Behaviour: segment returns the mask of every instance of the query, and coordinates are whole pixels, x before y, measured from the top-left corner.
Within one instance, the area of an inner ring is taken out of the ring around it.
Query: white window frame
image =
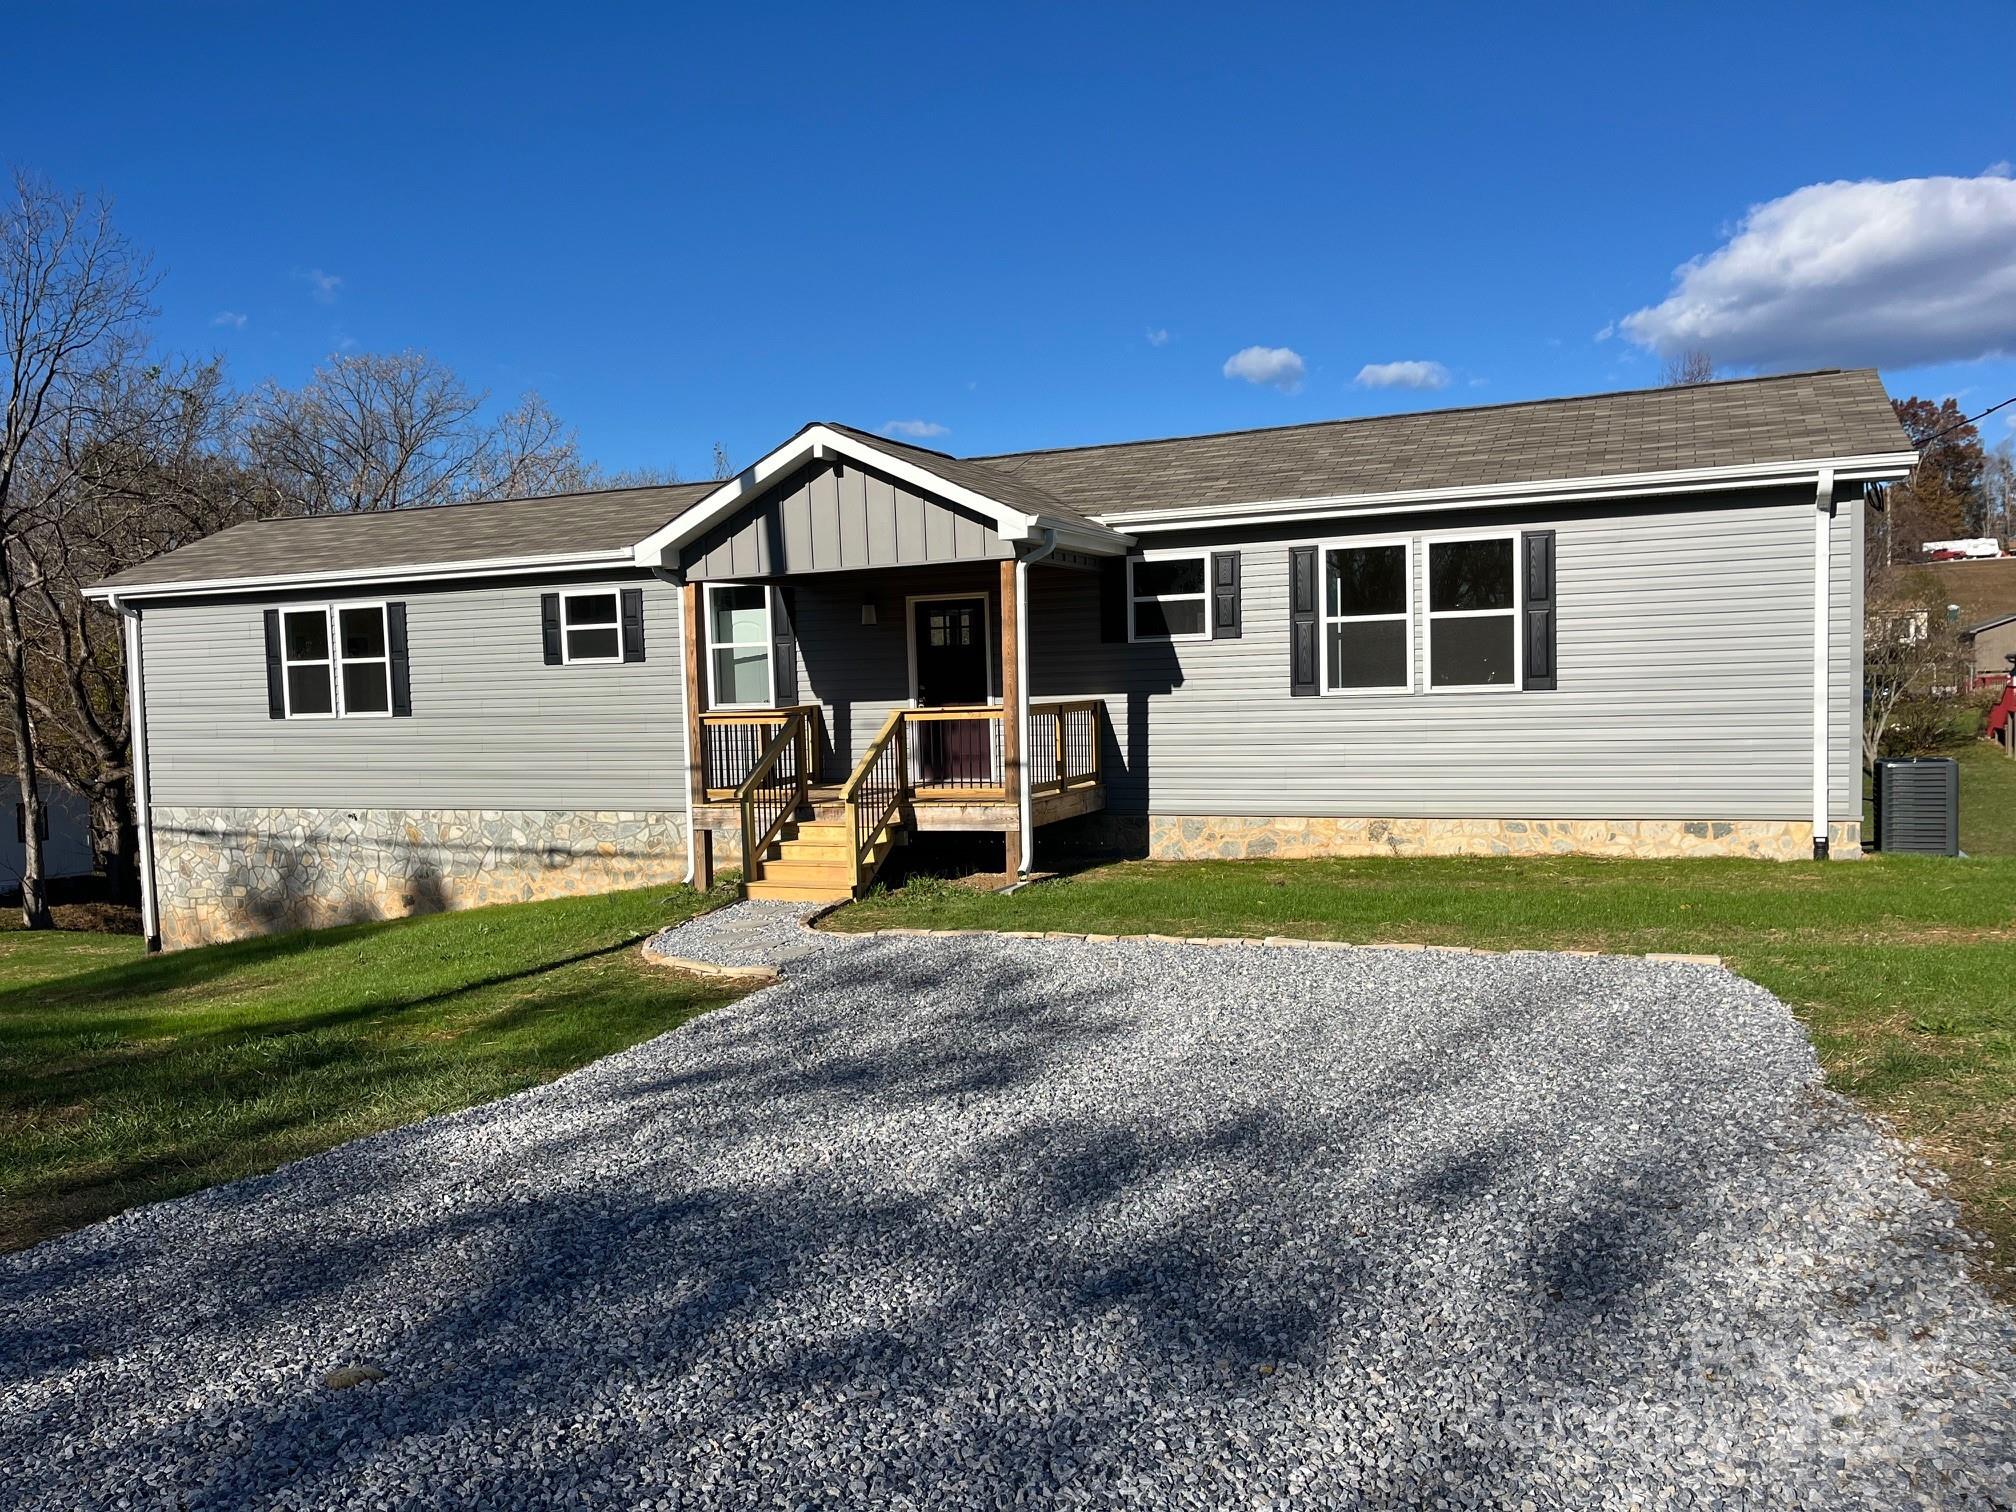
[[[284,717],[289,720],[317,720],[343,718],[393,718],[389,601],[360,599],[276,605],[280,620],[281,679]],[[340,612],[360,609],[378,610],[386,652],[380,657],[343,657],[340,636]],[[353,710],[347,707],[342,676],[344,665],[380,664],[384,667],[388,706],[381,710]],[[292,706],[292,688],[289,673],[295,667],[323,666],[328,674],[331,693],[331,709],[327,712],[295,712]],[[329,652],[328,658],[295,659],[288,655],[286,624],[288,615],[319,614],[323,617]]]
[[[1427,632],[1425,662],[1421,669],[1422,688],[1431,695],[1453,694],[1462,695],[1520,693],[1524,687],[1524,568],[1521,532],[1515,531],[1485,531],[1424,536],[1421,540],[1422,554],[1421,600]],[[1435,546],[1499,540],[1510,542],[1513,595],[1510,609],[1436,611],[1433,606],[1432,581],[1432,551]],[[1509,617],[1512,622],[1513,664],[1511,680],[1505,683],[1437,684],[1433,678],[1435,633],[1437,620],[1494,618]]]
[[[560,631],[563,665],[609,665],[623,662],[622,589],[614,587],[581,587],[562,591],[560,595]],[[587,598],[609,598],[614,601],[615,619],[608,624],[596,622],[575,627],[583,630],[613,628],[616,635],[616,650],[612,656],[576,656],[571,653],[569,606],[572,601]]]
[[[1202,641],[1212,638],[1211,609],[1212,587],[1210,561],[1210,551],[1190,548],[1162,548],[1127,557],[1126,596],[1128,642],[1156,644]],[[1193,559],[1201,563],[1202,589],[1198,593],[1137,595],[1135,589],[1135,569],[1138,563]],[[1139,602],[1184,602],[1192,599],[1199,601],[1203,608],[1203,626],[1198,632],[1166,635],[1137,635],[1136,607]]]
[[[1343,697],[1412,694],[1416,688],[1416,543],[1413,538],[1404,536],[1329,539],[1312,543],[1317,551],[1319,656],[1322,695]],[[1401,614],[1360,614],[1332,615],[1328,608],[1327,580],[1329,551],[1336,550],[1385,547],[1400,546],[1404,553],[1405,608]],[[1404,682],[1370,687],[1332,687],[1329,680],[1328,629],[1334,624],[1387,622],[1404,621]]]
[[[908,659],[909,707],[919,708],[915,606],[920,603],[977,600],[982,604],[983,653],[987,680],[986,707],[998,707],[1001,701],[992,643],[993,596],[986,588],[960,592],[943,592],[905,596],[906,647]]]
[[[708,708],[721,711],[746,711],[776,708],[776,653],[771,591],[768,584],[733,581],[711,582],[703,583],[702,617],[706,657],[704,669],[709,696]],[[767,700],[759,703],[730,703],[718,701],[714,696],[717,679],[712,657],[717,649],[743,648],[756,643],[740,641],[717,643],[714,639],[713,596],[719,589],[756,587],[762,594],[764,625],[763,645],[767,677]]]

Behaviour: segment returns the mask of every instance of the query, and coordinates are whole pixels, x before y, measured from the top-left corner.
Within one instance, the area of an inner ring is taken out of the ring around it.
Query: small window
[[[1325,688],[1333,692],[1412,690],[1411,556],[1407,542],[1373,542],[1328,548],[1325,552],[1325,583],[1323,613]]]
[[[334,717],[335,710],[328,608],[324,605],[308,609],[283,610],[281,644],[287,718]]]
[[[336,608],[341,713],[346,716],[391,715],[390,659],[385,606],[377,604],[357,606],[343,605]]]
[[[1208,634],[1206,555],[1202,554],[1129,559],[1130,630],[1133,641],[1198,639]]]
[[[563,659],[568,663],[619,662],[622,654],[618,591],[598,591],[567,593],[562,598]]]
[[[717,708],[766,708],[772,705],[771,631],[767,588],[761,584],[708,584],[707,588],[711,691],[710,703]]]
[[[1432,690],[1519,686],[1517,542],[1514,537],[1497,537],[1431,541],[1428,545],[1429,686]]]

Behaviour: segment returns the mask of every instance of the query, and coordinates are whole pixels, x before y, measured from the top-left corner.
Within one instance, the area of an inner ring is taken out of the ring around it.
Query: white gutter
[[[139,597],[147,599],[260,592],[328,586],[364,586],[412,581],[494,577],[631,567],[631,548],[550,556],[484,559],[390,567],[334,569],[303,573],[120,585],[114,588],[99,584],[84,590],[84,596],[107,603]]]
[[[1725,489],[1763,488],[1805,482],[1828,470],[1841,482],[1878,480],[1905,476],[1917,458],[1913,451],[1735,467],[1705,468],[1478,486],[1464,486],[1108,512],[1097,517],[1107,528],[1138,534],[1198,527],[1331,518],[1341,514],[1409,513],[1436,509],[1498,507],[1529,503],[1571,503]]]
[[[1830,526],[1834,512],[1834,474],[1832,469],[1822,468],[1817,483],[1814,512],[1813,789],[1813,854],[1816,861],[1829,859],[1829,777],[1830,611]]]
[[[160,931],[151,820],[151,783],[148,769],[144,685],[141,655],[141,611],[110,594],[106,602],[122,615],[129,704],[129,742],[133,765],[133,786],[143,933],[148,951],[160,950]]]
[[[1051,555],[1057,548],[1057,531],[1045,527],[1041,545],[1031,552],[1016,559],[1014,586],[1017,635],[1016,640],[1017,691],[1018,771],[1018,875],[1025,877],[1032,871],[1033,848],[1033,803],[1028,740],[1028,713],[1030,700],[1028,650],[1030,635],[1027,586],[1029,566]]]
[[[691,680],[684,675],[687,627],[683,604],[683,584],[673,572],[663,568],[653,568],[653,575],[682,592],[681,612],[678,617],[681,665],[681,721],[682,743],[691,740],[695,726],[691,713],[691,703],[695,693],[688,685]],[[697,872],[697,838],[694,827],[694,780],[696,753],[688,750],[686,778],[683,782],[685,827],[687,840],[688,858],[681,886],[693,886]]]

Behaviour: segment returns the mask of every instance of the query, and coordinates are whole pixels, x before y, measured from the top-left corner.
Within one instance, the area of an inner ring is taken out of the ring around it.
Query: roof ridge
[[[230,530],[250,525],[312,520],[401,519],[455,509],[484,507],[511,503],[546,504],[617,493],[642,493],[670,489],[719,486],[713,483],[679,481],[674,483],[615,485],[547,494],[517,495],[491,499],[463,499],[427,504],[374,509],[346,509],[304,514],[274,514],[237,522],[223,529]]]
[[[1069,453],[1202,441],[1252,435],[1273,435],[1296,431],[1367,424],[1396,420],[1578,403],[1640,395],[1785,382],[1797,379],[1876,372],[1872,367],[1811,369],[1796,372],[1714,380],[1706,383],[1638,388],[1439,408],[1288,423],[1284,425],[1252,427],[1109,442],[1035,448],[1019,451],[952,458],[958,460],[984,463]]]

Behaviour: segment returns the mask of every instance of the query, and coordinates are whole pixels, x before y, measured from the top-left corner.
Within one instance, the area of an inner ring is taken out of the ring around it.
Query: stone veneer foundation
[[[154,807],[151,813],[162,948],[171,949],[277,931],[676,882],[684,876],[687,846],[683,814],[633,811],[550,811]]]
[[[1102,814],[1098,828],[1127,833],[1137,854],[1144,830],[1148,857],[1161,860],[1393,856],[1530,856],[1572,854],[1633,858],[1742,857],[1782,860],[1811,859],[1813,825],[1800,821],[1548,820],[1404,818],[1276,818],[1225,816],[1150,816],[1146,821]],[[1861,856],[1859,821],[1830,825],[1830,854],[1843,859]]]

